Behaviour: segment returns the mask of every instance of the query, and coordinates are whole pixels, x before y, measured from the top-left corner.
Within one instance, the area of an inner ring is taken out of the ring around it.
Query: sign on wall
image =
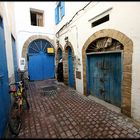
[[[51,53],[50,54],[54,53],[54,48],[47,48],[47,53]]]
[[[20,69],[23,70],[24,70],[25,64],[25,58],[21,58],[20,61]]]

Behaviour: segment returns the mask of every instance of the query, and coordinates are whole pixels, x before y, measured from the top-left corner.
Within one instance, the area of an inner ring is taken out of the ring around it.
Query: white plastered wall
[[[20,68],[21,68],[20,61],[22,53],[22,49],[24,44],[27,40],[30,37],[34,35],[41,35],[49,37],[50,39],[54,39],[54,9],[53,11],[54,2],[15,2],[15,11],[16,29],[17,39],[18,53],[18,57],[19,63],[18,61],[19,67]],[[31,25],[30,16],[30,8],[44,11],[44,26],[42,27],[37,26],[33,26]]]
[[[140,85],[139,87],[140,79],[139,73],[140,71],[140,66],[139,62],[140,58],[140,32],[140,27],[139,29],[140,21],[140,3],[138,2],[92,2],[86,9],[82,11],[78,14],[67,28],[60,32],[60,34],[59,38],[54,39],[58,39],[61,45],[64,47],[65,43],[64,37],[68,36],[69,40],[73,46],[75,54],[80,58],[81,64],[82,64],[82,48],[87,39],[94,33],[97,31],[104,29],[114,29],[119,31],[123,33],[129,38],[132,40],[133,44],[133,48],[132,69],[132,90],[131,95],[132,93],[131,100],[131,114],[133,118],[139,121],[140,121],[140,109],[139,111],[140,105]],[[81,2],[73,2],[69,3],[65,2],[66,12],[65,11],[65,16],[62,20],[55,28],[55,32],[57,32],[65,23],[71,19],[73,13],[75,13],[80,9],[85,6],[87,3]],[[91,26],[91,22],[89,22],[89,20],[100,14],[110,8],[112,8],[109,12],[110,16],[110,20],[109,21],[97,26],[92,28]],[[77,70],[81,71],[81,73],[82,79],[76,79],[76,88],[82,95],[83,93],[83,69],[82,65],[79,65]],[[73,12],[72,5],[76,5],[77,9],[75,8]]]
[[[8,77],[10,78],[12,77],[13,79],[14,74],[13,59],[12,50],[12,46],[11,33],[15,38],[15,33],[14,18],[14,7],[13,3],[4,2],[0,2],[0,14],[3,19],[4,29],[5,41],[6,55],[7,61],[8,73]],[[12,18],[8,18],[10,17],[12,16]]]

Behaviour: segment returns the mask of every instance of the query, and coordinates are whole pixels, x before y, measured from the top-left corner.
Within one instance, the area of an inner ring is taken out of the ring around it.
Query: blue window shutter
[[[65,14],[65,4],[62,0],[61,3],[61,8],[62,12],[61,10],[62,14],[62,18]]]
[[[59,12],[58,5],[55,9],[55,24],[58,24],[59,20]]]

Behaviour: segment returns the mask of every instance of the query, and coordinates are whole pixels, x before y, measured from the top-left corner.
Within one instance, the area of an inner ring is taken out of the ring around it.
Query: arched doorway
[[[74,70],[73,66],[74,68],[73,64],[72,51],[70,47],[68,45],[67,49],[68,53],[68,59],[67,57],[68,61],[68,79],[69,85],[70,87],[74,87]]]
[[[28,54],[28,48],[31,42],[35,41],[34,40],[40,39],[47,40],[53,47],[54,45],[54,41],[47,36],[41,35],[33,35],[29,37],[25,42],[22,49],[22,58],[25,58],[26,63],[25,64],[25,69],[27,69],[27,65],[28,63],[27,64]]]
[[[91,43],[86,50],[87,60],[87,65],[86,63],[87,71],[87,90],[88,94],[92,95],[96,97],[112,104],[116,106],[121,107],[121,93],[122,73],[122,66],[121,62],[122,60],[123,46],[121,43],[114,39],[106,37],[104,37],[96,40]]]
[[[67,42],[64,48],[64,53],[65,51],[63,59],[63,64],[64,78],[64,82],[65,84],[71,86],[69,87],[75,88],[75,73],[74,68],[75,70],[74,65],[74,53],[73,48],[70,42]]]
[[[50,54],[47,52],[47,48],[53,48],[53,47],[50,42],[46,41],[48,40],[41,39],[37,39],[33,41],[29,44],[28,51],[28,73],[30,80],[44,80],[52,78],[54,78],[55,71],[54,62],[54,53]]]
[[[88,52],[91,48],[93,52],[95,54],[92,59],[94,59],[95,60],[95,62],[99,59],[99,60],[104,60],[107,62],[106,60],[110,61],[111,59],[117,59],[117,60],[114,60],[116,64],[118,59],[118,63],[121,63],[121,65],[122,67],[119,68],[121,69],[121,76],[120,76],[122,81],[121,81],[120,93],[122,94],[120,96],[121,98],[120,108],[121,108],[121,110],[125,114],[129,116],[131,116],[131,76],[132,76],[132,52],[133,52],[133,43],[132,40],[130,39],[126,35],[118,31],[113,29],[104,29],[96,32],[93,35],[90,36],[85,43],[82,50],[83,61],[83,84],[84,84],[84,93],[85,95],[88,95],[89,91],[89,82],[87,82],[88,81],[89,66],[87,66],[87,61],[89,63],[87,53],[90,53],[90,52]],[[105,67],[107,66],[106,63],[101,62],[101,64],[98,63],[97,65],[96,64],[92,64],[92,67],[94,66],[93,70],[94,69],[94,71],[99,70],[94,68],[95,68],[98,64],[101,65],[102,68],[105,69]],[[117,43],[119,43],[118,46],[122,46],[117,48],[115,44],[115,47],[111,45],[111,46],[108,46],[111,43],[111,40]],[[105,53],[106,51],[114,52],[114,55],[112,54],[111,53],[109,55],[102,54],[103,51]],[[99,41],[100,39],[104,39],[105,40],[105,42]],[[97,42],[100,43],[98,44],[99,47],[96,48],[97,44],[96,44]],[[107,45],[107,49],[105,49],[105,44],[109,44]],[[119,52],[117,52],[118,50],[122,52],[121,54],[118,54]],[[101,89],[101,92],[104,92],[104,90]],[[115,69],[118,66],[118,64],[116,65]],[[101,47],[103,43],[104,45],[103,45],[104,47]],[[118,58],[115,58],[115,57],[118,57]],[[103,72],[100,73],[103,74]],[[95,76],[96,77],[94,74],[93,77]],[[100,79],[102,81],[102,79]],[[107,87],[108,85],[106,85]],[[96,86],[97,88],[98,86]],[[120,64],[119,64],[120,67]],[[110,75],[109,75],[110,78]],[[99,84],[99,81],[98,84]],[[115,90],[116,88],[114,89]],[[96,52],[96,54],[95,53]]]
[[[57,46],[55,54],[56,61],[56,65],[57,65],[60,59],[63,58],[63,50],[62,45],[58,42],[57,41]]]
[[[62,49],[60,48],[58,48],[57,52],[58,50],[58,60],[59,62],[61,58],[62,60],[63,55],[62,57]]]
[[[64,82],[63,69],[63,54],[62,47],[58,47],[56,51],[56,73],[57,77],[56,77],[59,82]]]

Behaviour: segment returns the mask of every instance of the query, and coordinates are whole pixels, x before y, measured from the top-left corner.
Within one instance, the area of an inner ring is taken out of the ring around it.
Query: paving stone
[[[81,136],[80,135],[76,135],[75,138],[81,138]]]
[[[131,129],[136,132],[138,132],[138,129],[134,127]]]
[[[67,131],[69,129],[68,126],[64,125],[66,126],[63,126],[63,130]]]
[[[64,133],[60,133],[60,134],[62,138],[66,138],[67,137],[65,133],[63,132]]]
[[[97,132],[99,130],[96,128],[94,128],[92,129],[93,133]]]
[[[97,132],[95,135],[99,137],[103,134],[101,132]]]
[[[140,138],[140,134],[136,133],[134,133],[134,137],[136,138]]]
[[[100,126],[98,130],[101,132],[103,131],[103,128],[101,127]]]
[[[115,138],[119,138],[119,135],[115,134],[113,134],[114,139]]]
[[[121,132],[117,130],[115,130],[115,133],[119,135]]]
[[[115,127],[111,126],[110,128],[111,130],[115,130]]]
[[[128,133],[132,133],[132,129],[128,129],[127,131]]]
[[[71,131],[71,132],[74,136],[78,134],[76,130],[74,129],[72,130]]]
[[[130,138],[134,138],[134,135],[130,134],[128,134],[129,139]]]
[[[128,132],[125,130],[123,130],[122,133],[126,135]]]
[[[86,136],[86,134],[82,131],[80,131],[79,134],[81,137],[82,138]]]
[[[109,135],[110,133],[112,136],[113,132],[114,131],[109,131]]]
[[[121,137],[119,138],[125,138],[127,136],[123,134],[118,135]]]
[[[71,125],[67,126],[70,128],[68,129],[72,129],[75,128]]]
[[[104,131],[102,132],[103,136],[107,136],[108,132],[106,131]]]
[[[68,137],[73,135],[72,134],[69,130],[67,131],[66,132],[66,133]]]
[[[50,138],[56,138],[58,137],[54,134],[50,136],[52,137]]]

